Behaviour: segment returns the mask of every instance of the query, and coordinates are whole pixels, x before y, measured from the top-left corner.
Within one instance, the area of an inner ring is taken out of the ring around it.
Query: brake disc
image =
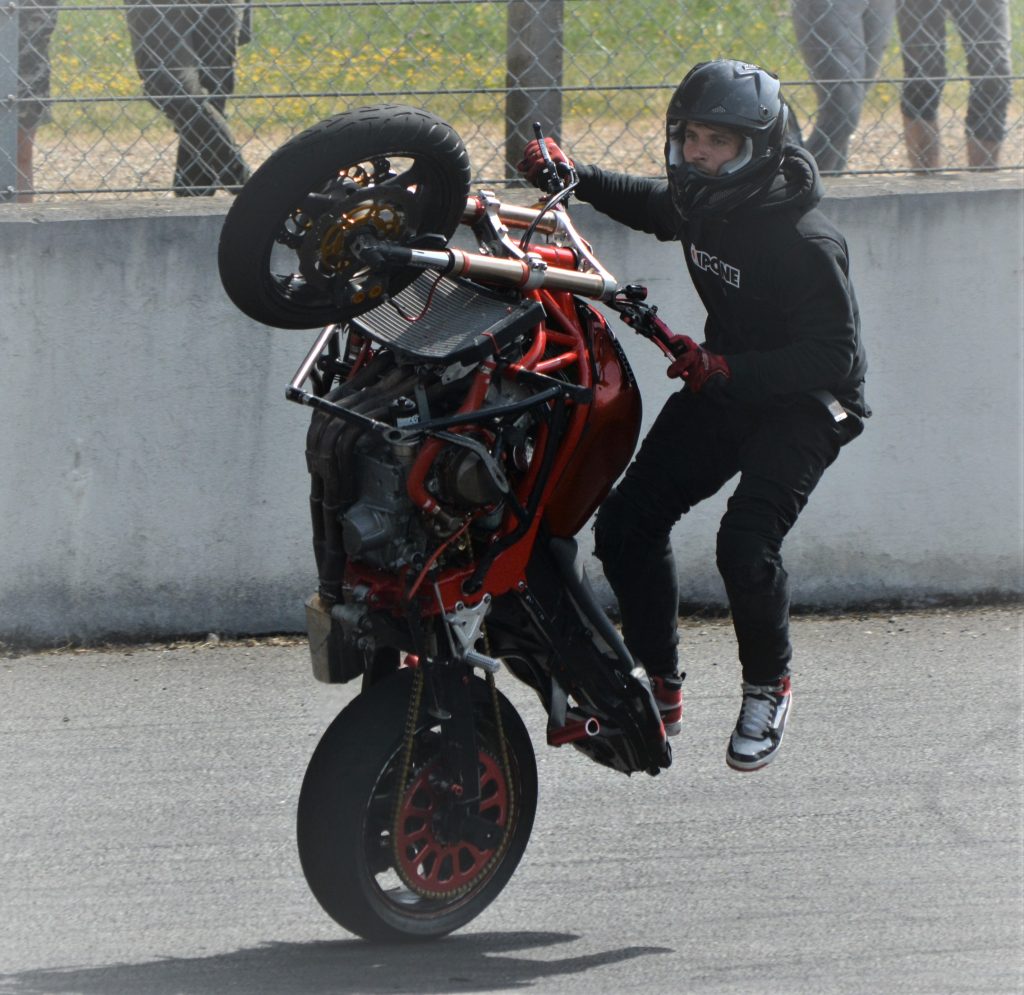
[[[408,234],[416,231],[420,218],[420,212],[414,195],[403,188],[378,187],[360,190],[324,211],[310,226],[298,250],[300,272],[308,284],[331,290],[336,298],[358,292],[358,287],[371,277],[371,271],[351,251],[353,235],[370,229],[382,241],[398,243]]]

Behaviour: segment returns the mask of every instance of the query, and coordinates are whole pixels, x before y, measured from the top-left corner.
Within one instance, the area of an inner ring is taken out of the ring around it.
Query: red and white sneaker
[[[682,726],[683,697],[682,692],[682,679],[678,677],[671,677],[651,676],[650,679],[654,698],[658,706],[659,712],[663,722],[666,736],[676,736],[681,732]]]
[[[772,761],[780,748],[792,702],[791,681],[787,675],[774,685],[755,685],[742,682],[743,700],[738,720],[729,742],[726,760],[729,767],[739,771],[752,771],[760,769]]]

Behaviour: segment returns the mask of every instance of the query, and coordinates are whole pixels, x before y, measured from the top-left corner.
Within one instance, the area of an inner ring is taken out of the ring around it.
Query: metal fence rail
[[[943,170],[987,168],[998,149],[998,169],[1024,170],[1024,77],[1014,70],[1021,65],[1020,30],[1024,5],[1000,0],[972,0],[959,23],[944,13],[944,0],[767,0],[176,0],[99,3],[80,0],[9,0],[0,10],[0,200],[124,197],[139,194],[208,194],[237,186],[276,146],[318,120],[356,105],[392,100],[429,108],[450,120],[469,146],[477,183],[506,184],[535,118],[580,160],[653,175],[662,169],[663,115],[670,94],[691,64],[721,56],[754,60],[779,74],[808,141],[825,173],[901,173],[924,165]],[[906,136],[900,98],[910,102],[912,123]]]

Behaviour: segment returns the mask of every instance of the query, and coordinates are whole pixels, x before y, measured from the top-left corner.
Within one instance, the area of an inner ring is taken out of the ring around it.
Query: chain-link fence
[[[9,0],[0,10],[0,199],[81,197],[211,193],[236,186],[285,139],[323,118],[363,103],[398,101],[428,108],[450,120],[469,146],[477,183],[504,184],[536,118],[580,160],[650,175],[662,170],[663,114],[670,94],[691,64],[720,56],[755,61],[779,73],[808,145],[827,173],[897,173],[922,168],[1024,170],[1024,87],[1020,73],[1024,4],[1005,0],[360,0],[124,0],[124,4],[69,0]]]

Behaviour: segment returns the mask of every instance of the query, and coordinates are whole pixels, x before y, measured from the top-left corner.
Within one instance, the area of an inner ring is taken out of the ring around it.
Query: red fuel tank
[[[639,390],[625,354],[601,315],[591,310],[588,314],[594,357],[593,399],[581,439],[547,503],[545,521],[552,534],[558,537],[572,537],[583,527],[629,462],[635,449],[641,425],[642,405]]]

